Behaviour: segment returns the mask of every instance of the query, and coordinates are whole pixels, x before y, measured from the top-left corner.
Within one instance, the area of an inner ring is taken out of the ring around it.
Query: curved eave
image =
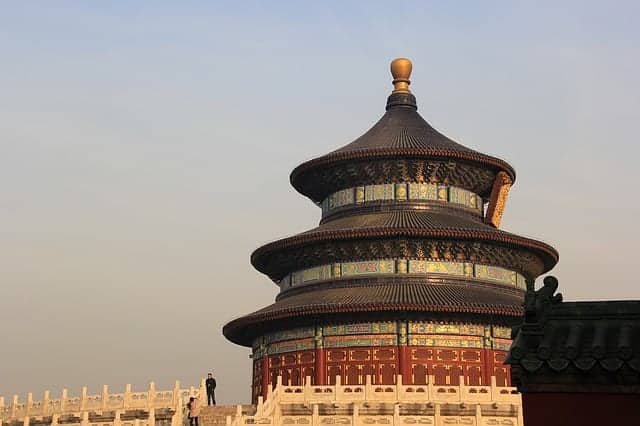
[[[307,185],[305,175],[315,169],[333,166],[346,162],[403,157],[423,157],[427,159],[448,159],[461,160],[492,168],[498,172],[503,171],[507,173],[515,183],[516,175],[515,170],[504,160],[470,150],[461,150],[437,148],[381,148],[379,149],[368,149],[349,151],[337,151],[308,161],[298,166],[291,172],[290,181],[293,187],[300,193],[317,202],[322,202],[321,196],[311,190],[311,185]]]
[[[319,319],[332,320],[341,315],[349,314],[378,313],[391,313],[396,312],[400,314],[413,313],[428,313],[463,314],[510,317],[517,318],[523,316],[523,309],[520,304],[513,304],[495,305],[479,303],[456,304],[445,305],[441,304],[422,304],[408,303],[392,304],[370,303],[353,304],[335,303],[317,303],[288,308],[270,312],[264,312],[259,311],[233,320],[223,327],[223,335],[232,342],[244,346],[251,346],[254,338],[286,322],[293,320],[304,322]]]
[[[518,236],[504,232],[498,233],[493,232],[449,229],[381,228],[369,228],[360,230],[348,230],[328,231],[313,233],[306,233],[283,239],[267,244],[255,250],[251,256],[251,263],[259,271],[268,275],[268,270],[261,258],[270,253],[281,250],[290,249],[318,242],[332,240],[350,240],[391,237],[411,237],[445,239],[478,240],[519,247],[524,247],[537,253],[543,260],[546,272],[553,268],[559,259],[559,254],[554,248],[547,244],[536,240]]]

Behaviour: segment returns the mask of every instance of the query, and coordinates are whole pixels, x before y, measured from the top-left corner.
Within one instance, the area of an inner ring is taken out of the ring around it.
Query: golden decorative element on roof
[[[501,170],[497,175],[494,181],[486,214],[485,221],[486,223],[490,224],[496,228],[499,228],[501,222],[510,188],[513,182],[509,175],[505,172]]]
[[[409,89],[410,82],[409,78],[411,74],[412,70],[412,64],[410,60],[406,58],[395,58],[391,63],[390,67],[393,78],[394,89],[392,93],[411,93]]]

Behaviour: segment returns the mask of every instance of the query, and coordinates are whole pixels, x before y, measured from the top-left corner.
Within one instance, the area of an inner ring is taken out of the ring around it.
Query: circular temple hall
[[[509,190],[515,179],[515,170],[503,160],[469,149],[438,132],[418,114],[416,99],[409,89],[412,63],[401,57],[390,64],[394,88],[386,103],[386,112],[374,126],[351,144],[297,166],[289,176],[292,186],[322,209],[320,223],[314,229],[264,245],[251,254],[251,264],[281,288],[274,304],[227,323],[222,331],[231,342],[252,348],[253,371],[252,388],[254,402],[281,376],[284,384],[300,385],[309,376],[315,385],[335,384],[338,376],[343,384],[363,384],[369,375],[374,384],[393,384],[399,374],[405,384],[425,384],[431,375],[437,385],[457,384],[461,378],[469,385],[489,385],[493,380],[500,386],[510,385],[508,366],[503,364],[511,342],[511,326],[520,322],[526,283],[553,268],[559,259],[556,249],[544,243],[499,229]]]

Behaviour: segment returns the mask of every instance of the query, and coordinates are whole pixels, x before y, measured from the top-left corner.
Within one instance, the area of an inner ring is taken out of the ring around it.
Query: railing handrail
[[[154,409],[163,408],[181,409],[183,403],[191,396],[197,396],[203,400],[205,396],[205,380],[202,379],[199,387],[180,388],[180,382],[176,381],[173,390],[156,390],[154,382],[151,382],[147,390],[132,392],[130,383],[126,385],[123,393],[109,393],[108,385],[103,385],[101,394],[88,394],[86,386],[81,388],[80,395],[70,397],[66,388],[62,390],[60,397],[56,399],[50,398],[50,391],[45,391],[42,400],[33,401],[33,393],[29,392],[25,401],[20,401],[18,395],[14,395],[10,404],[5,405],[5,398],[0,396],[0,421],[10,421],[32,416],[62,415],[107,409],[112,410],[126,410],[132,408]]]
[[[278,376],[274,390],[269,386],[266,400],[259,397],[257,410],[254,416],[246,416],[242,414],[241,406],[238,406],[235,418],[227,417],[227,425],[245,425],[247,420],[257,422],[266,421],[278,424],[282,403],[311,404],[314,418],[318,416],[318,404],[329,403],[341,403],[352,404],[355,416],[357,416],[358,402],[378,401],[395,402],[398,408],[400,403],[417,401],[435,403],[437,407],[444,403],[500,403],[521,405],[521,398],[515,387],[498,387],[493,377],[490,385],[466,385],[462,376],[458,384],[436,385],[434,376],[430,375],[426,384],[403,384],[402,375],[396,375],[396,385],[373,384],[370,376],[366,376],[365,384],[349,385],[341,385],[341,377],[337,376],[335,385],[311,385],[311,377],[306,377],[302,385],[282,385],[282,377]],[[518,408],[519,425],[521,423],[521,409]],[[394,416],[399,416],[397,409]]]

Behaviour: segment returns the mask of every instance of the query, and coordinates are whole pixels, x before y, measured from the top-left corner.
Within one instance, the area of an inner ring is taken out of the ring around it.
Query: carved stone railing
[[[45,391],[42,400],[34,401],[32,393],[28,393],[25,401],[20,401],[18,395],[14,395],[11,403],[6,405],[4,397],[0,397],[0,422],[14,423],[22,421],[27,426],[31,418],[51,418],[51,424],[56,425],[61,417],[72,416],[80,419],[80,424],[89,424],[89,413],[101,414],[105,412],[114,412],[113,425],[121,424],[120,415],[128,411],[142,410],[148,414],[148,424],[154,424],[156,411],[161,410],[170,412],[172,416],[172,424],[181,425],[183,407],[191,396],[195,396],[203,400],[205,396],[204,379],[199,387],[181,388],[178,380],[172,390],[156,390],[155,385],[152,381],[148,389],[142,392],[132,392],[131,385],[127,384],[123,393],[109,393],[108,385],[104,385],[100,394],[91,395],[87,394],[87,387],[83,387],[79,397],[69,397],[67,389],[63,389],[60,398],[52,399],[49,391]]]
[[[268,392],[266,402],[259,397],[256,414],[252,416],[243,415],[239,407],[235,417],[227,417],[227,425],[238,426],[252,424],[283,425],[288,424],[322,425],[327,424],[343,424],[355,426],[378,424],[392,425],[427,424],[435,426],[454,424],[477,426],[522,426],[522,409],[521,396],[515,388],[495,386],[495,378],[490,386],[465,385],[462,376],[459,385],[435,385],[433,376],[429,377],[429,383],[424,385],[403,385],[401,376],[397,376],[396,385],[373,385],[369,376],[364,385],[341,385],[339,375],[336,384],[327,386],[312,386],[309,376],[303,386],[285,386],[279,376],[275,389]]]

